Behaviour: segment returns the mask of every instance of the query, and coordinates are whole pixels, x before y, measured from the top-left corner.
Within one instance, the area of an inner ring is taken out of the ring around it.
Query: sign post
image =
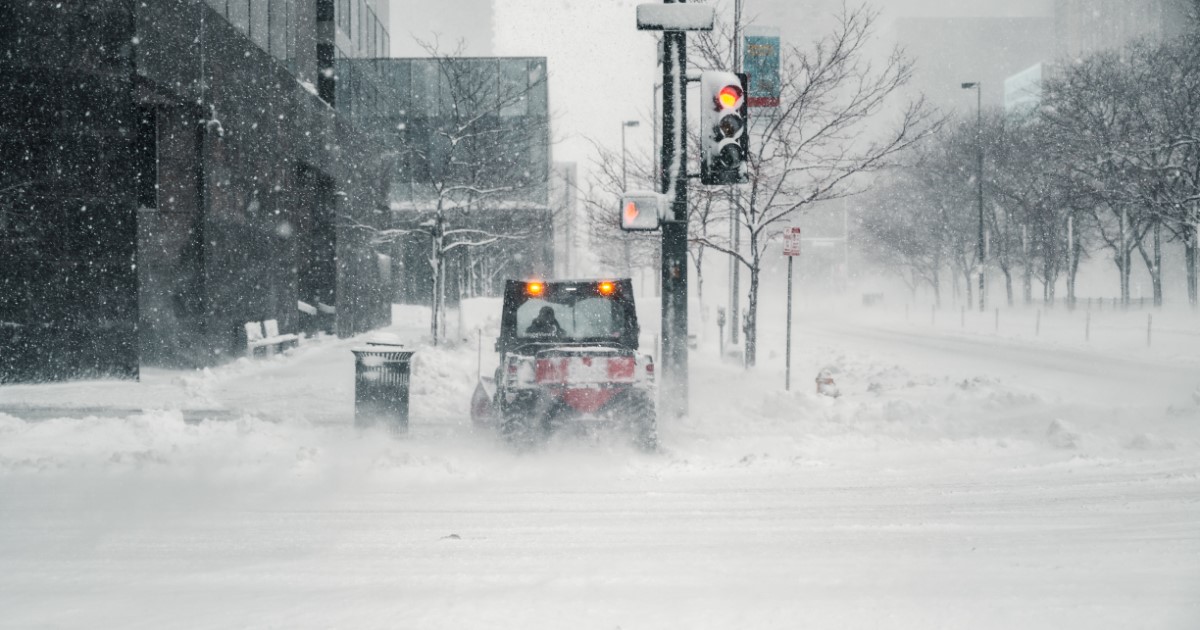
[[[734,70],[748,75],[747,104],[749,108],[765,108],[778,107],[780,103],[780,33],[778,28],[762,27],[741,27],[742,2],[738,0],[735,4],[734,40],[740,42],[734,46],[735,63]],[[740,263],[731,255],[729,262],[729,306],[731,322],[731,343],[738,344],[740,305]],[[729,191],[731,211],[729,223],[729,238],[733,252],[740,251],[740,228],[738,217],[740,210],[740,199],[731,186]]]
[[[801,227],[792,226],[785,229],[783,252],[788,261],[787,294],[786,352],[785,390],[790,391],[792,336],[793,302],[793,263],[795,258],[801,254]]]

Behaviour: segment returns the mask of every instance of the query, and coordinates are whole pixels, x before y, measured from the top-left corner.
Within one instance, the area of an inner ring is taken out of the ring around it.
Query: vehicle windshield
[[[551,298],[536,298],[530,299],[518,307],[516,312],[517,336],[521,338],[585,339],[604,338],[617,338],[622,334],[623,318],[615,300],[599,297],[585,297],[577,299],[572,296],[567,302],[555,301]]]

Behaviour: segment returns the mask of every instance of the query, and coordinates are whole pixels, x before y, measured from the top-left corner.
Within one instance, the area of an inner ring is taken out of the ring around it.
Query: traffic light
[[[654,231],[659,230],[662,204],[662,195],[651,192],[638,192],[622,195],[621,200],[620,221],[621,229],[627,231]]]
[[[701,76],[701,182],[707,185],[735,184],[748,182],[746,160],[749,154],[748,108],[746,93],[747,89],[747,75],[721,71],[704,71]]]

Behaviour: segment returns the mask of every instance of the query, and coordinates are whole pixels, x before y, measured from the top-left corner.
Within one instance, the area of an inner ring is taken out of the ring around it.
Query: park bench
[[[336,323],[336,308],[317,301],[315,306],[304,301],[298,301],[298,310],[300,314],[300,323],[299,330],[304,333],[306,337],[311,337],[320,332],[331,334],[335,333]]]
[[[294,334],[280,334],[277,320],[272,319],[259,322],[247,322],[244,326],[247,348],[246,352],[247,356],[254,356],[261,348],[263,353],[269,355],[298,345],[299,337]]]

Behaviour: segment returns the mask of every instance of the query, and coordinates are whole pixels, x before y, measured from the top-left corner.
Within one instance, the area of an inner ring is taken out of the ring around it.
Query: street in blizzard
[[[1192,0],[889,2],[747,0],[581,4],[567,1],[195,0],[65,2],[33,0],[12,8],[0,40],[0,546],[0,628],[475,628],[1194,628],[1200,625],[1200,150],[1200,4]]]

